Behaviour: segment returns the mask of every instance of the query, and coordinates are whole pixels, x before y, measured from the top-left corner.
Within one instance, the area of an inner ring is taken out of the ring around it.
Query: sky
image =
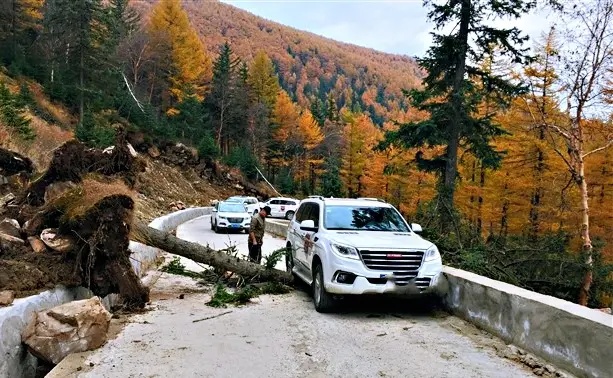
[[[427,19],[427,9],[423,7],[422,0],[265,0],[220,0],[269,20],[337,40],[375,49],[389,53],[402,54],[414,57],[424,55],[430,45],[432,26]],[[525,16],[514,23],[504,22],[503,26],[516,25],[533,39],[538,39],[542,33],[547,31],[551,23],[546,12],[542,11],[535,14]]]

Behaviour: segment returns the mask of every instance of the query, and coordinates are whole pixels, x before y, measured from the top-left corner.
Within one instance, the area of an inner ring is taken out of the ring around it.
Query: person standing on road
[[[250,261],[260,264],[261,263],[262,253],[261,247],[262,247],[264,232],[265,234],[265,218],[270,215],[271,211],[270,206],[265,206],[264,208],[260,209],[259,213],[252,217],[251,223],[250,225],[248,242],[249,256]]]

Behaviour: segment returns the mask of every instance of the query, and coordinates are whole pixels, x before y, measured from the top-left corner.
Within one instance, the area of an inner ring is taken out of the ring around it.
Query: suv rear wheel
[[[286,262],[286,272],[292,274],[293,274],[293,269],[294,265],[293,260],[293,256],[291,250],[291,245],[287,245],[286,248],[285,260]]]
[[[317,264],[315,268],[314,274],[313,285],[312,283],[314,303],[316,311],[322,313],[328,313],[333,311],[335,304],[335,300],[331,294],[326,291],[324,285],[323,272],[323,268],[321,264]]]
[[[291,221],[294,216],[294,211],[288,211],[285,216],[286,219]]]

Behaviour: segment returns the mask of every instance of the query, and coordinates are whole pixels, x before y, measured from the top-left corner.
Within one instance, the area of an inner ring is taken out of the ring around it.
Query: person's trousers
[[[260,264],[262,259],[261,244],[256,244],[256,245],[248,243],[249,253],[249,260],[258,264]]]

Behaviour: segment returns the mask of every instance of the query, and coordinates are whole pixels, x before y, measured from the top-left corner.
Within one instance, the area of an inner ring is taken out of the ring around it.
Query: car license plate
[[[236,224],[231,224],[231,227],[234,228],[240,228],[240,225]]]

